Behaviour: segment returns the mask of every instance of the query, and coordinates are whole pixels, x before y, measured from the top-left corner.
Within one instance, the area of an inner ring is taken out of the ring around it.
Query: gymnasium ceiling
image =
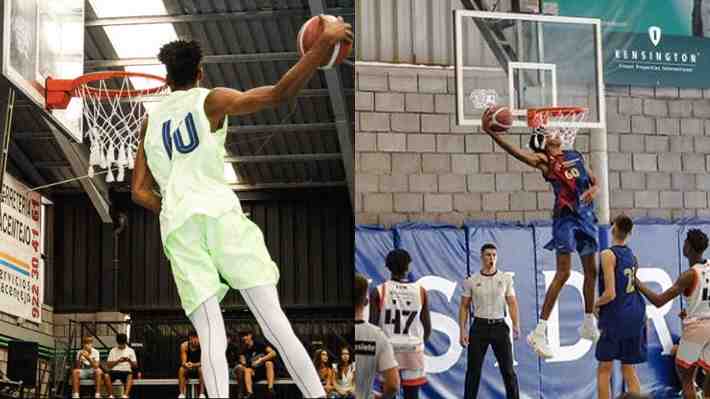
[[[198,40],[203,48],[205,78],[201,85],[208,88],[223,86],[244,90],[263,85],[274,84],[298,59],[295,40],[299,28],[310,16],[324,13],[343,16],[351,24],[354,20],[354,0],[164,0],[157,14],[109,16],[95,3],[107,0],[87,0],[85,24],[85,73],[100,70],[150,70],[154,68],[159,42],[141,46],[126,41],[126,32],[157,28],[177,37]],[[349,62],[327,72],[319,71],[294,102],[250,116],[231,118],[227,146],[228,157],[225,172],[236,191],[254,191],[292,189],[305,190],[322,187],[340,187],[352,191],[353,151],[354,133],[353,123],[354,68]],[[54,129],[43,120],[34,106],[17,91],[8,171],[21,177],[33,187],[54,183],[85,175],[85,169],[79,162],[88,160],[86,148],[56,138]],[[50,196],[54,192],[86,190],[105,222],[109,216],[102,201],[108,203],[108,186],[100,177],[61,184],[41,192]],[[110,189],[126,190],[128,185],[111,184]],[[126,9],[131,3],[151,0],[131,0],[121,3]],[[7,93],[7,82],[3,81],[0,93]],[[129,53],[135,46],[140,50],[137,56]]]

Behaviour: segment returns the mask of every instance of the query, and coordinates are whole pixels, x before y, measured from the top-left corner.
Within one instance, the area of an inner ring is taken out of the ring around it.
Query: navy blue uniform
[[[633,284],[633,278],[637,265],[637,261],[632,251],[626,246],[614,246],[609,249],[614,253],[616,260],[614,271],[616,296],[614,300],[600,308],[598,325],[601,331],[601,337],[597,344],[596,353],[597,360],[602,361],[620,360],[624,364],[634,364],[646,362],[647,356],[646,318],[646,306],[641,294]],[[600,295],[604,290],[604,275],[599,273],[599,289]]]
[[[581,195],[591,187],[591,178],[587,172],[582,155],[578,152],[573,150],[565,150],[559,156],[548,155],[548,172],[543,177],[551,184],[555,195],[552,238],[544,247],[549,250],[555,249],[558,253],[571,253],[576,251],[582,256],[590,255],[596,252],[598,248],[597,241],[598,232],[596,224],[597,220],[594,210],[594,202],[584,203],[580,200]]]

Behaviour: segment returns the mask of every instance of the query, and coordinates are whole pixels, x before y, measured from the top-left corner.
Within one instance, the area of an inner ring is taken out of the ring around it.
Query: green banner
[[[710,88],[710,15],[710,0],[640,0],[634,1],[600,0],[587,1],[571,0],[557,0],[560,15],[569,16],[592,17],[601,19],[603,28],[603,51],[605,70],[605,83],[610,84],[694,88]]]

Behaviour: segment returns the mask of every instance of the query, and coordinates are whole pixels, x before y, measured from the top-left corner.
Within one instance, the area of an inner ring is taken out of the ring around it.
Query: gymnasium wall
[[[325,189],[296,192],[283,191],[240,194],[244,211],[251,213],[250,218],[262,229],[271,255],[279,265],[281,273],[279,288],[282,303],[286,308],[351,307],[352,268],[353,226],[352,210],[345,190]],[[87,198],[80,196],[63,196],[55,200],[56,226],[56,254],[55,307],[57,312],[92,312],[113,309],[114,265],[112,225],[102,225]],[[128,222],[126,228],[120,235],[118,257],[118,305],[121,312],[152,311],[180,311],[179,301],[169,265],[162,251],[157,217],[131,203],[128,194],[114,195],[113,202],[117,213],[126,213]],[[243,305],[238,295],[232,291],[222,304],[228,308]]]
[[[548,219],[553,199],[549,188],[539,173],[515,160],[494,146],[490,138],[472,128],[463,129],[455,125],[452,23],[452,10],[462,8],[461,0],[400,0],[396,2],[361,1],[356,12],[357,52],[355,111],[356,223],[378,223],[386,225],[409,220],[441,221],[458,225],[468,219],[529,221],[539,219]],[[707,216],[710,162],[710,90],[617,86],[606,86],[609,163],[609,184],[612,213],[623,211],[635,217],[648,216],[666,219],[694,216]],[[575,147],[586,156],[589,149],[589,132],[580,132]],[[486,46],[466,49],[469,57],[492,57]],[[524,130],[507,136],[514,144],[526,145],[529,137]],[[498,10],[510,10],[510,1],[485,1],[499,5]]]
[[[524,221],[548,218],[553,199],[551,192],[539,173],[507,155],[484,133],[455,126],[454,76],[452,70],[439,67],[413,68],[357,65],[355,106],[356,140],[356,223],[378,223],[387,225],[408,220],[429,220],[460,224],[467,219],[508,220]],[[610,199],[612,214],[621,211],[636,217],[649,216],[667,219],[709,215],[707,193],[710,188],[710,96],[710,90],[607,86],[607,111]],[[574,146],[586,156],[589,149],[588,132],[580,132]],[[527,145],[528,132],[506,136],[517,145]]]

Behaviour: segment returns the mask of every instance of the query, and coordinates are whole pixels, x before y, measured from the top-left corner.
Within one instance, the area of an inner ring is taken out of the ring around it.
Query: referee
[[[513,326],[513,333],[516,340],[520,334],[518,308],[514,290],[512,276],[498,271],[496,267],[497,251],[495,245],[488,243],[481,247],[481,272],[468,278],[463,283],[464,290],[459,310],[460,342],[463,347],[468,346],[468,361],[465,384],[464,398],[469,399],[477,397],[480,382],[482,365],[489,345],[493,348],[505,386],[507,399],[519,399],[519,390],[517,378],[513,365],[512,344],[510,338],[510,329],[505,321],[506,303],[509,308]],[[469,309],[472,302],[474,306],[474,319],[469,331],[467,332]]]

